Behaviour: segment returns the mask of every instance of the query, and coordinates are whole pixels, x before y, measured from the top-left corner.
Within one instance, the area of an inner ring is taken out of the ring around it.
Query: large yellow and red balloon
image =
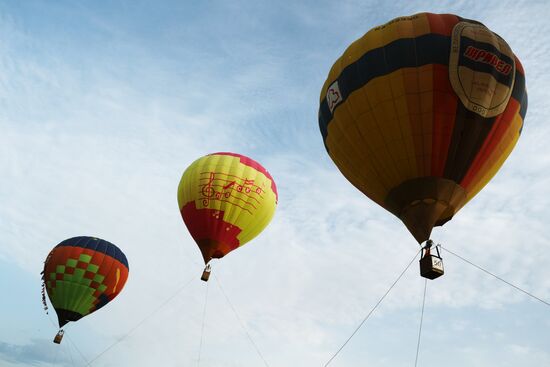
[[[206,264],[213,258],[221,258],[231,251],[243,245],[258,235],[267,225],[273,217],[277,203],[277,191],[275,183],[268,171],[257,162],[245,156],[233,153],[221,152],[201,157],[191,164],[184,172],[178,187],[178,201],[181,214],[185,224],[199,248]]]
[[[329,155],[346,178],[368,197],[401,219],[419,243],[428,239],[434,226],[444,224],[488,183],[505,161],[520,136],[527,107],[524,71],[520,62],[504,40],[481,23],[450,14],[421,13],[411,16],[398,18],[372,29],[348,47],[332,67],[320,94],[319,125]]]

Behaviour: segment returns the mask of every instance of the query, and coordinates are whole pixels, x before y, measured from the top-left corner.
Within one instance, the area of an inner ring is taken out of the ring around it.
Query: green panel
[[[87,315],[94,305],[92,304],[96,299],[93,295],[94,289],[77,283],[64,281],[58,281],[56,286],[53,291],[50,299],[55,308],[60,308],[72,311],[77,312],[83,315]]]
[[[87,268],[88,271],[95,273],[97,273],[97,272],[99,268],[99,266],[94,264],[89,264]]]
[[[56,269],[56,273],[58,273],[63,274],[65,271],[65,266],[63,265],[57,265]]]
[[[95,274],[93,280],[99,283],[102,283],[105,277],[106,276],[104,276],[100,274],[96,274],[96,276]]]
[[[68,299],[67,295],[68,287],[67,289],[68,282],[60,280],[56,282],[56,285],[51,294],[50,297],[52,304],[55,308],[67,309],[68,305],[67,303]]]
[[[92,256],[90,255],[84,254],[80,254],[79,259],[79,261],[86,262],[84,263],[89,263],[91,260]]]
[[[74,272],[74,278],[75,282],[80,282],[84,277],[84,275],[86,271],[85,269],[81,269],[77,268]]]
[[[93,304],[96,298],[93,295],[95,290],[87,286],[75,285],[75,289],[74,300],[71,305],[73,310],[83,315],[87,315],[90,311],[94,305]]]
[[[100,293],[103,293],[107,288],[107,286],[103,284],[100,284],[97,289]]]
[[[50,280],[56,280],[56,273],[50,273]]]
[[[73,279],[73,275],[69,274],[63,274],[63,280],[66,281],[72,281]]]
[[[66,265],[68,267],[73,267],[73,268],[77,266],[77,262],[79,262],[75,259],[68,259]]]
[[[83,278],[80,280],[80,284],[84,285],[89,287],[91,285],[92,281],[92,280],[87,278]]]

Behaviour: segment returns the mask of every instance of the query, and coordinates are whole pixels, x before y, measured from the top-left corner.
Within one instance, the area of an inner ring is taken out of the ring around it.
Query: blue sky
[[[550,13],[547,1],[398,1],[385,4],[367,1],[256,1],[131,1],[0,1],[0,303],[0,366],[84,366],[145,319],[130,335],[92,362],[92,366],[197,365],[206,285],[197,279],[202,269],[200,254],[186,230],[177,210],[176,189],[183,170],[196,158],[214,151],[233,151],[253,157],[269,169],[279,188],[279,206],[271,224],[257,239],[215,264],[214,273],[269,366],[323,366],[384,293],[417,250],[414,240],[398,220],[368,200],[343,178],[324,150],[317,120],[319,92],[331,65],[349,44],[371,28],[396,17],[424,11],[453,13],[480,21],[506,39],[525,67],[530,102],[520,143],[493,181],[446,226],[434,232],[434,240],[544,299],[550,301],[550,227],[550,146],[547,57],[550,43],[550,25],[542,15]],[[419,366],[550,365],[550,309],[446,254],[446,276],[428,284]],[[112,241],[124,250],[130,263],[130,278],[123,293],[106,308],[69,326],[66,340],[59,347],[51,342],[56,329],[40,303],[40,270],[50,249],[65,238],[91,234]],[[384,302],[330,366],[398,366],[414,364],[423,285],[415,263]],[[263,364],[215,281],[210,283],[200,366],[257,366]],[[146,317],[191,280],[188,285],[156,314]]]

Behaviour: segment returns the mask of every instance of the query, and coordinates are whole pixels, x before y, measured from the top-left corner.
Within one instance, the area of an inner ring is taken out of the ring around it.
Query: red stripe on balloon
[[[433,64],[433,115],[431,171],[431,175],[437,177],[442,177],[444,172],[446,161],[456,119],[457,97],[453,90],[448,77],[448,66]]]
[[[451,35],[453,27],[459,22],[459,18],[455,15],[451,14],[440,14],[426,13],[430,27],[430,32],[449,36]]]

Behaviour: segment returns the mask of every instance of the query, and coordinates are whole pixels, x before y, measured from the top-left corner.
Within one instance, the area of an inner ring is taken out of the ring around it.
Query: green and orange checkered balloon
[[[50,253],[45,262],[43,277],[48,296],[57,314],[60,328],[70,321],[75,321],[99,309],[116,297],[123,288],[128,276],[129,271],[128,262],[123,252],[115,245],[107,241],[98,238],[81,236],[68,239],[57,245]]]

